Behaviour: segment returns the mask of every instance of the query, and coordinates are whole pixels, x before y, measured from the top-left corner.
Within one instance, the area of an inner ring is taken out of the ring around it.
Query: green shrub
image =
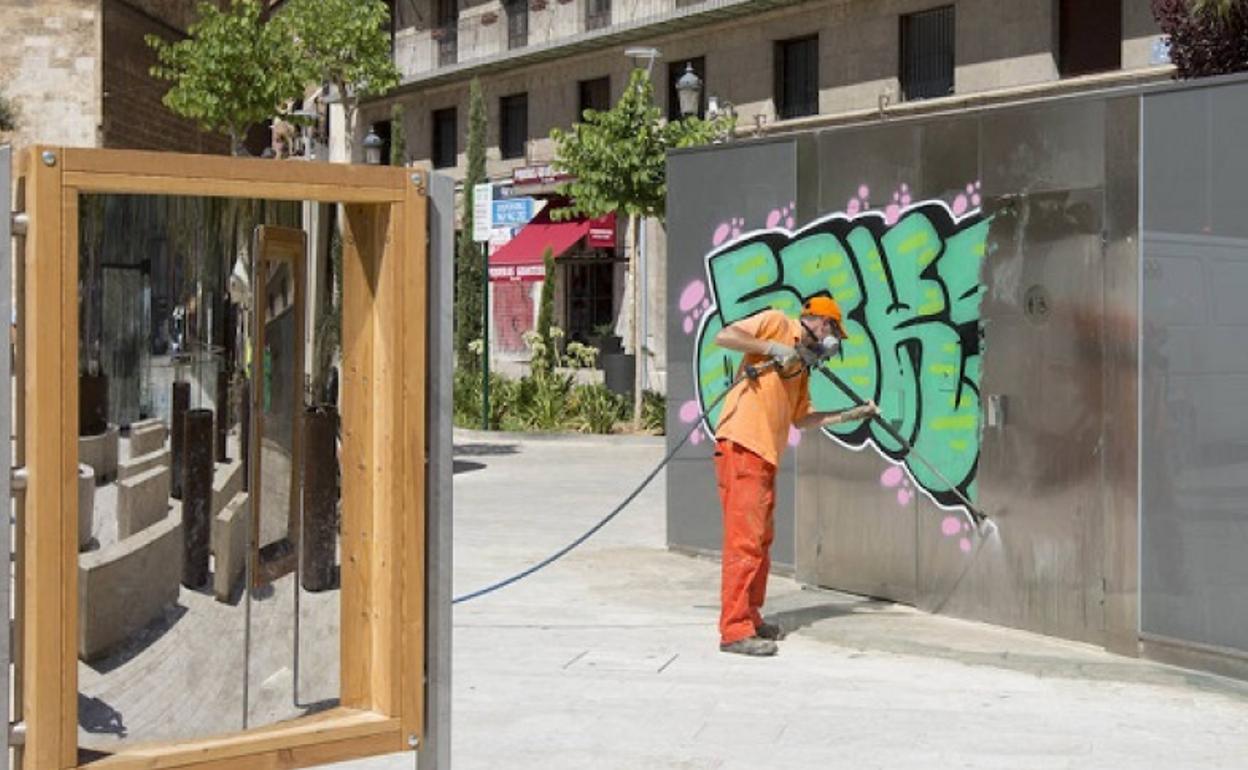
[[[665,435],[666,405],[665,395],[652,391],[644,391],[642,407],[642,426],[644,430],[660,435]]]
[[[545,431],[556,430],[566,427],[569,413],[569,395],[572,389],[573,380],[572,376],[553,373],[540,373],[520,380],[525,397],[517,406],[519,411],[525,415],[528,429]]]
[[[612,432],[616,424],[626,416],[627,404],[603,385],[578,385],[573,392],[573,426],[580,431],[597,434],[608,434]]]

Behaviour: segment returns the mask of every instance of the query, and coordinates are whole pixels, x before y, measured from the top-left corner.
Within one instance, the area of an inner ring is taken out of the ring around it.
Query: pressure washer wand
[[[963,504],[967,510],[975,526],[978,530],[988,518],[986,514],[978,509],[942,472],[915,449],[892,424],[885,420],[880,414],[876,413],[872,417],[894,440],[900,444],[907,455],[911,455],[924,464]],[[807,364],[816,369],[828,379],[857,406],[865,406],[866,402],[847,384],[821,361],[814,360]]]

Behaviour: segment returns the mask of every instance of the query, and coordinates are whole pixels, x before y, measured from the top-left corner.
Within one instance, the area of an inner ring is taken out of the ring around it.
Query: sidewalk
[[[1248,768],[1248,684],[1112,655],[1096,648],[996,627],[925,615],[908,608],[825,591],[804,590],[791,580],[772,577],[767,615],[793,631],[775,659],[751,659],[717,652],[718,563],[664,550],[664,491],[662,475],[632,506],[588,543],[548,569],[495,594],[460,605],[455,609],[453,763],[456,770],[483,768],[659,768],[769,770],[777,768]],[[570,541],[611,509],[663,455],[662,439],[527,439],[462,433],[456,435],[455,586],[457,595],[509,575]],[[354,770],[388,770],[415,766],[411,754],[343,765]]]

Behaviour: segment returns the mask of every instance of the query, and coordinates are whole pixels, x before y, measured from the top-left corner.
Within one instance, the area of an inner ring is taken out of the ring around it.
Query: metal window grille
[[[527,94],[523,93],[500,98],[500,154],[503,159],[507,159],[524,157],[527,137]]]
[[[775,92],[777,112],[781,120],[818,114],[818,36],[777,42],[775,67],[776,77]]]
[[[505,6],[508,28],[508,49],[522,48],[528,45],[529,25],[529,9],[528,0],[510,0]]]
[[[604,28],[611,24],[612,8],[611,0],[585,0],[585,29],[589,31]]]
[[[955,15],[953,5],[901,16],[900,80],[903,100],[911,100],[946,96],[954,92],[955,40]]]

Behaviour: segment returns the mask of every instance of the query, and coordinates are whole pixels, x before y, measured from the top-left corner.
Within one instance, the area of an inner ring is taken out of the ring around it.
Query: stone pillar
[[[190,409],[184,414],[184,450],[182,459],[183,477],[182,515],[184,539],[183,584],[189,588],[198,588],[206,584],[209,574],[209,553],[211,525],[213,470],[213,411],[206,409]]]
[[[337,411],[332,406],[307,409],[304,422],[305,446],[303,476],[303,529],[300,535],[303,561],[301,583],[305,590],[316,591],[331,589],[336,586],[335,564],[337,523],[336,518],[338,498],[336,442]]]
[[[228,461],[227,443],[229,420],[229,375],[227,371],[223,370],[218,372],[217,377],[216,391],[215,456],[216,461],[223,463]]]
[[[176,499],[182,499],[183,470],[185,454],[184,450],[185,442],[184,417],[189,407],[190,397],[190,382],[176,381],[172,385],[171,430],[171,464],[172,485],[171,496]]]

